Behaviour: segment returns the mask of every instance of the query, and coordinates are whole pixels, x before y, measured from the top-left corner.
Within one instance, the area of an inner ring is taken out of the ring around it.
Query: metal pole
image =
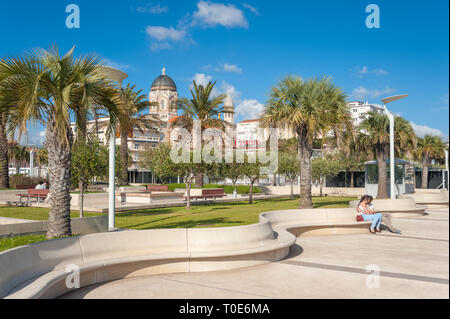
[[[33,177],[34,169],[34,149],[32,148],[30,152],[30,177]]]
[[[390,175],[391,199],[396,199],[395,188],[395,155],[394,134],[394,127],[395,123],[394,121],[394,117],[392,113],[389,114],[390,124],[390,170],[391,174]]]
[[[449,165],[448,161],[449,159],[449,155],[448,150],[444,150],[445,152],[445,161],[447,176],[446,175],[447,186],[447,190],[449,190]],[[445,189],[445,185],[444,183],[444,187]]]
[[[109,201],[109,230],[113,230],[115,227],[115,151],[116,139],[115,128],[111,128],[111,132],[109,144]]]
[[[384,108],[388,117],[389,121],[390,135],[390,198],[392,199],[396,199],[395,190],[395,153],[394,136],[394,132],[395,126],[394,117],[392,113],[387,110],[386,104],[384,104]]]

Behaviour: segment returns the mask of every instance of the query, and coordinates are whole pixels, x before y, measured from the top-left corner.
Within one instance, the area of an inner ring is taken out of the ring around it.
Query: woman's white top
[[[362,215],[364,211],[364,207],[363,209],[362,205],[359,205],[357,210],[358,214],[358,215]]]

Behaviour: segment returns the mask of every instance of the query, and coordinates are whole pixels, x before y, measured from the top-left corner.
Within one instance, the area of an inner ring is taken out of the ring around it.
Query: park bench
[[[225,197],[226,195],[224,191],[224,189],[202,189],[200,195],[191,195],[190,198],[195,200],[200,199],[204,199],[204,200],[212,198],[213,199]],[[185,201],[187,199],[187,195],[185,195],[183,197]]]
[[[168,192],[168,186],[166,185],[146,185],[146,188],[147,192]]]
[[[17,190],[21,190],[34,189],[36,186],[36,184],[32,185],[18,185],[15,187]]]
[[[17,194],[18,197],[19,195],[19,202],[22,203],[22,198],[27,198],[27,202],[28,206],[31,202],[31,199],[34,198],[36,199],[36,202],[41,202],[41,200],[45,200],[47,197],[50,191],[48,190],[42,190],[32,189],[28,189],[27,194]]]

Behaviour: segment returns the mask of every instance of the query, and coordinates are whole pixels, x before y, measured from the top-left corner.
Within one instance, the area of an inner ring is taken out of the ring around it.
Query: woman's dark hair
[[[369,195],[365,195],[363,196],[362,196],[360,201],[358,205],[359,205],[364,201],[370,198],[370,196]]]
[[[369,201],[369,203],[373,201],[374,199],[372,196],[368,195],[366,196],[369,198],[367,198]]]

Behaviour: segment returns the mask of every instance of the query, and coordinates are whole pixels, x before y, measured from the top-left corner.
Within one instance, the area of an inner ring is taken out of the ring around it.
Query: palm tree
[[[20,173],[20,167],[24,165],[27,161],[29,158],[29,153],[26,146],[20,145],[21,144],[16,144],[13,151],[13,156],[15,161],[16,169],[16,174],[19,175]]]
[[[103,91],[97,88],[106,84],[107,73],[101,66],[100,60],[95,56],[86,56],[75,59],[73,54],[74,48],[61,57],[55,45],[49,50],[38,49],[20,56],[2,59],[0,65],[0,109],[9,108],[15,123],[21,123],[20,127],[25,127],[27,121],[39,121],[46,126],[46,146],[48,153],[50,188],[50,203],[49,224],[47,232],[47,238],[52,238],[71,235],[70,212],[71,158],[71,152],[73,141],[73,134],[70,125],[70,114],[75,113],[79,106],[77,97],[80,89],[85,92],[87,100],[91,100],[108,108],[112,118],[115,122],[117,111],[111,97],[105,96]]]
[[[441,138],[437,136],[426,135],[422,138],[418,138],[416,154],[416,158],[421,161],[422,165],[422,177],[421,188],[427,189],[428,185],[428,173],[429,167],[433,158],[438,157],[444,152],[445,146]]]
[[[300,177],[301,181],[300,198],[299,208],[313,208],[311,189],[311,160],[313,148],[313,141],[319,137],[330,129],[336,138],[340,138],[340,132],[350,125],[350,116],[346,103],[345,96],[341,89],[334,85],[329,78],[304,80],[300,77],[296,76],[289,76],[272,89],[269,100],[264,110],[262,119],[263,125],[287,125],[296,132],[299,152],[300,164]]]
[[[208,128],[215,128],[224,129],[228,124],[224,121],[218,118],[218,115],[224,110],[222,105],[226,95],[219,95],[215,97],[210,96],[216,83],[211,81],[205,86],[201,85],[197,85],[196,81],[193,81],[193,90],[190,89],[192,99],[184,98],[178,99],[178,109],[182,111],[182,115],[175,119],[171,126],[178,127],[182,127],[188,130],[192,130],[193,126],[193,121],[197,120],[201,121],[201,132]],[[195,187],[203,187],[203,173],[198,173],[195,177]]]
[[[0,111],[0,188],[10,188],[9,179],[9,164],[8,149],[9,151],[8,142],[7,132],[8,118],[9,116],[7,111]]]
[[[377,198],[388,198],[387,187],[387,160],[389,156],[389,142],[390,138],[389,127],[389,120],[387,115],[376,112],[369,112],[368,117],[361,123],[360,128],[361,132],[358,138],[360,147],[376,157],[378,169],[378,187]],[[414,130],[409,122],[400,117],[395,117],[395,130],[394,134],[395,138],[394,142],[397,155],[402,156],[411,152],[415,148],[417,141]]]
[[[128,164],[129,160],[128,143],[128,137],[134,133],[134,130],[138,130],[143,133],[145,129],[156,132],[159,125],[157,118],[156,118],[151,115],[140,115],[139,113],[148,109],[150,104],[146,99],[145,94],[142,94],[142,90],[135,91],[135,85],[126,84],[128,85],[124,88],[120,88],[120,96],[118,120],[121,140],[120,153],[121,170],[119,176],[119,183],[122,185],[128,185]]]

